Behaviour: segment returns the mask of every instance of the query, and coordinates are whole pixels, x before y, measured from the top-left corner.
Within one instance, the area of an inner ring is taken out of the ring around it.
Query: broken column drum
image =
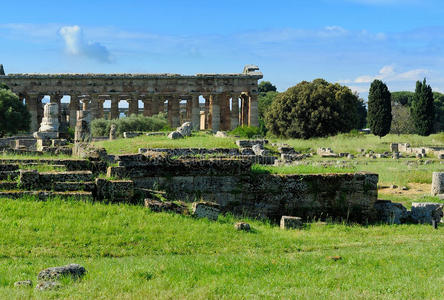
[[[57,139],[59,136],[59,130],[58,109],[58,105],[55,103],[47,103],[44,107],[44,116],[40,126],[39,131],[34,133],[34,137],[38,139]]]
[[[432,196],[441,195],[439,194],[444,194],[444,172],[433,172],[432,179],[432,188],[431,192]]]

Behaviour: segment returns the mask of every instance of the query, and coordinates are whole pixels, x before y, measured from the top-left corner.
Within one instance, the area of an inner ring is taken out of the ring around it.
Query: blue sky
[[[344,84],[366,97],[370,82],[375,78],[382,79],[392,91],[414,89],[415,81],[426,77],[434,90],[444,92],[444,2],[429,0],[348,0],[252,1],[248,0],[204,1],[158,1],[82,1],[5,1],[1,5],[0,32],[0,60],[7,73],[181,73],[185,74],[206,73],[240,73],[245,64],[257,64],[264,74],[264,79],[273,82],[281,92],[303,80],[322,78]]]

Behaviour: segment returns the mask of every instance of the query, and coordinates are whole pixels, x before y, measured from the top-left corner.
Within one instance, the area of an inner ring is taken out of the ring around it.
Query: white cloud
[[[65,26],[60,28],[59,32],[65,42],[65,46],[67,53],[73,56],[81,56],[91,58],[101,62],[111,62],[110,57],[110,53],[107,48],[99,43],[95,42],[86,42],[84,39],[82,30],[79,26],[75,25],[73,26]]]
[[[396,72],[394,65],[386,65],[381,68],[377,75],[362,75],[353,80],[344,80],[341,82],[369,83],[376,79],[390,82],[397,81],[413,81],[420,80],[430,74],[429,70],[425,69],[415,69],[399,73]]]

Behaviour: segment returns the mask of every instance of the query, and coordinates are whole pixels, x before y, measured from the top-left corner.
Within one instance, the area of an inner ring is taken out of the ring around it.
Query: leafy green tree
[[[434,100],[435,117],[434,124],[434,132],[440,132],[444,131],[444,94],[442,94],[437,92],[433,92]]]
[[[9,88],[6,84],[2,83],[0,83],[0,89],[4,89],[9,90]]]
[[[368,98],[368,125],[372,133],[380,137],[384,136],[390,132],[391,123],[392,119],[391,108],[391,94],[386,85],[382,81],[378,80],[374,80],[371,85]]]
[[[333,135],[339,132],[348,132],[356,127],[358,117],[357,113],[358,99],[348,87],[330,83],[322,79],[317,79],[312,82],[304,81],[282,93],[277,94],[265,116],[266,126],[274,135],[290,138],[302,138],[307,139],[313,137],[319,137]]]
[[[412,102],[414,96],[414,92],[406,91],[399,91],[397,92],[392,92],[391,94],[392,98],[392,102],[402,104],[400,105],[407,106],[405,105],[410,106]]]
[[[404,134],[413,134],[415,130],[411,117],[410,112],[408,105],[402,105],[398,102],[396,103],[392,101],[392,119],[390,133],[397,134],[397,135]]]
[[[411,114],[416,133],[423,136],[429,136],[433,131],[433,127],[435,118],[434,101],[432,89],[426,82],[425,78],[422,83],[419,81],[416,82],[416,87],[414,97],[411,106]]]
[[[264,93],[260,93],[258,99],[259,122],[259,130],[261,135],[265,136],[267,132],[267,129],[265,123],[265,113],[266,113],[273,102],[278,92],[272,91],[271,91]]]
[[[357,104],[357,113],[358,117],[356,126],[355,127],[356,129],[360,129],[365,128],[367,121],[367,110],[364,99],[360,97],[358,93],[355,92],[354,94],[357,98],[358,99]]]
[[[276,86],[275,86],[269,81],[263,81],[259,83],[258,88],[259,93],[276,92],[277,90]]]
[[[30,122],[30,115],[25,106],[19,99],[16,95],[9,90],[4,89],[0,89],[0,136],[4,136],[6,133],[15,134],[19,131],[25,131],[29,130]]]

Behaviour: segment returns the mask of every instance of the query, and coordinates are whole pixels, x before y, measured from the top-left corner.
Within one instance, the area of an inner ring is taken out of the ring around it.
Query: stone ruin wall
[[[117,157],[119,167],[108,167],[108,176],[131,179],[136,190],[144,191],[157,190],[164,191],[168,200],[183,200],[191,202],[203,200],[219,203],[223,211],[228,211],[238,215],[246,215],[252,217],[265,217],[277,220],[283,215],[299,216],[308,219],[319,218],[324,219],[328,218],[348,220],[363,222],[374,220],[375,214],[373,206],[377,199],[377,189],[378,175],[369,173],[341,174],[290,175],[256,174],[251,173],[251,162],[239,160],[174,160],[159,157],[151,158],[141,155],[126,155]]]

